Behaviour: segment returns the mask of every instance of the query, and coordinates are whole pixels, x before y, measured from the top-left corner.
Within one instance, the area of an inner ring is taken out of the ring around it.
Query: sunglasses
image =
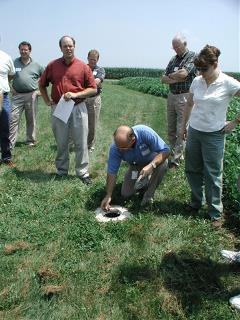
[[[209,67],[210,66],[205,66],[207,67],[196,67],[197,71],[201,72],[205,72],[208,71]]]

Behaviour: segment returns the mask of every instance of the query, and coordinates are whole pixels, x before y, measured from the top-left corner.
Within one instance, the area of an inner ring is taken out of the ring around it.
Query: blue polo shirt
[[[161,152],[169,152],[169,147],[159,136],[154,130],[147,126],[143,125],[137,125],[132,128],[136,138],[136,142],[133,148],[126,150],[119,150],[114,142],[110,147],[107,172],[110,174],[117,174],[122,160],[130,164],[146,165],[152,161],[155,157],[155,156]]]

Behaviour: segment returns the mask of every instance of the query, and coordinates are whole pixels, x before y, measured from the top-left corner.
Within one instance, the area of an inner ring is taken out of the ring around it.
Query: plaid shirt
[[[97,64],[92,71],[95,79],[98,78],[102,81],[100,82],[102,83],[105,77],[105,71],[103,67],[99,67]],[[102,92],[102,88],[101,84],[97,87],[97,93],[96,95],[100,94]]]
[[[188,73],[188,75],[185,81],[172,84],[169,84],[170,91],[174,93],[176,93],[184,91],[188,91],[193,80],[196,77],[197,73],[196,69],[193,62],[194,61],[195,53],[191,51],[187,50],[184,55],[180,58],[177,54],[171,59],[166,69],[165,74],[167,76],[171,73],[175,72],[177,70],[185,68]]]

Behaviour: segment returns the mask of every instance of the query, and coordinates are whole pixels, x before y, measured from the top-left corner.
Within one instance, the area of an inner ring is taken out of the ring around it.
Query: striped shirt
[[[185,92],[189,91],[190,86],[194,78],[196,77],[197,73],[196,69],[193,62],[195,57],[195,53],[191,51],[187,50],[184,54],[184,55],[180,57],[176,55],[171,59],[166,69],[165,74],[167,76],[171,73],[175,72],[180,69],[185,69],[188,73],[188,75],[185,81],[172,84],[169,84],[170,92],[175,93]]]

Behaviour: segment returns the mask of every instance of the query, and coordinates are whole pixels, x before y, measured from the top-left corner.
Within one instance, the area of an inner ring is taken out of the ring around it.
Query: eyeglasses
[[[181,45],[172,47],[171,49],[176,50],[180,49],[182,47],[182,43]]]
[[[205,72],[208,71],[209,67],[210,66],[207,66],[203,67],[198,67],[200,68],[196,67],[197,71],[201,72]]]
[[[129,141],[126,145],[122,146],[118,146],[117,144],[117,148],[121,150],[127,150],[132,148],[134,141]]]

